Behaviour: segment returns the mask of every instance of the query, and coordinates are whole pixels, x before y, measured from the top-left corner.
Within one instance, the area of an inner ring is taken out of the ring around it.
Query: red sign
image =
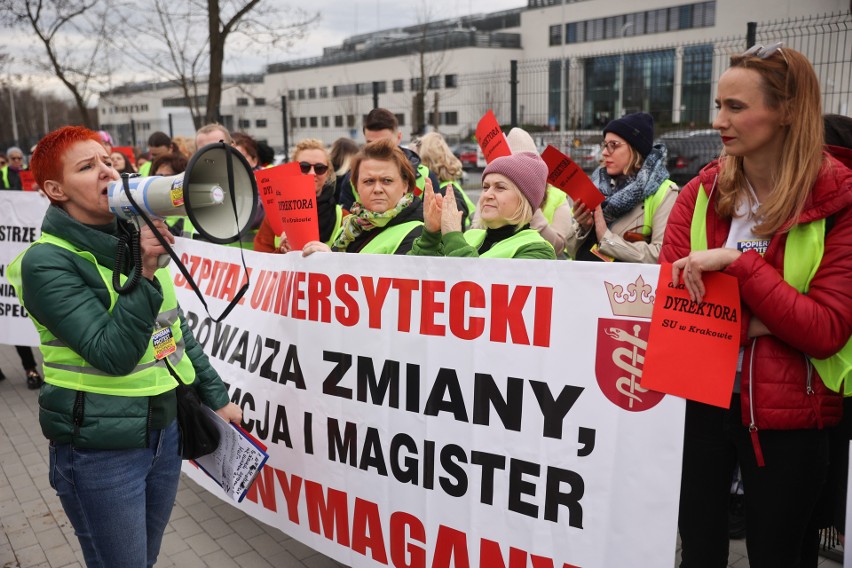
[[[604,201],[604,196],[592,182],[579,166],[568,157],[551,145],[548,145],[542,154],[542,158],[548,166],[548,183],[560,189],[570,196],[574,202],[582,202],[591,212]]]
[[[475,134],[478,143],[485,157],[486,163],[491,163],[495,158],[511,155],[511,151],[504,134],[499,125],[493,112],[490,109],[480,120],[477,126]]]
[[[300,250],[307,242],[319,240],[315,183],[314,176],[302,174],[296,161],[271,168],[255,171],[259,191],[266,215],[275,234],[280,236],[285,233],[292,250]]]
[[[707,292],[701,303],[692,302],[682,282],[677,288],[672,285],[672,264],[662,264],[654,304],[643,383],[644,387],[692,400],[724,408],[729,408],[735,377],[740,341],[741,312],[738,283],[734,277],[718,272],[704,272],[702,277]]]
[[[21,170],[18,172],[22,187],[23,191],[34,191],[36,188],[36,184],[33,172],[29,170]]]

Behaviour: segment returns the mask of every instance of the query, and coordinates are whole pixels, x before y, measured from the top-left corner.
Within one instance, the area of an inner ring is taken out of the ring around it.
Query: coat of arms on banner
[[[635,282],[628,284],[625,291],[622,286],[604,282],[613,315],[624,319],[599,318],[598,323],[595,371],[598,384],[605,397],[619,407],[632,412],[641,412],[652,408],[661,401],[665,394],[641,388],[641,380],[654,299],[652,286],[646,283],[640,275]]]

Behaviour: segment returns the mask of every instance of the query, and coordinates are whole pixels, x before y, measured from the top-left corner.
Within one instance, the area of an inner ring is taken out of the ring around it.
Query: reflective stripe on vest
[[[536,229],[526,229],[516,233],[508,238],[493,244],[489,250],[479,255],[482,258],[514,258],[520,248],[526,245],[539,242],[546,242]],[[478,250],[484,241],[486,234],[486,230],[480,229],[471,229],[463,234],[464,237],[468,244]]]
[[[824,252],[825,228],[825,218],[808,223],[797,224],[790,229],[785,243],[783,272],[785,281],[801,293],[805,294],[821,262]],[[818,371],[823,382],[828,388],[845,396],[852,396],[852,381],[847,380],[852,372],[852,337],[839,352],[825,359],[808,358]],[[707,250],[707,240],[706,221],[709,199],[704,187],[700,184],[690,228],[691,250]]]
[[[446,194],[446,187],[451,186],[457,189],[461,196],[462,196],[468,211],[468,214],[465,218],[465,228],[469,227],[471,223],[471,219],[475,211],[475,206],[461,186],[455,181],[447,181],[441,183],[440,188],[445,190]]]
[[[401,224],[385,228],[365,245],[359,252],[366,254],[394,254],[408,234],[417,227],[424,224],[420,221],[409,221]]]
[[[39,334],[41,351],[44,359],[44,378],[47,383],[64,388],[101,394],[132,397],[159,395],[177,386],[164,361],[157,360],[154,353],[153,341],[149,341],[147,349],[134,369],[126,375],[112,375],[92,367],[84,358],[68,347],[30,314]],[[175,291],[169,272],[163,268],[155,274],[163,292],[163,302],[156,320],[158,328],[170,328],[176,351],[167,356],[170,366],[185,384],[191,384],[195,379],[195,369],[185,352]],[[41,237],[30,246],[53,245],[67,250],[93,263],[100,273],[110,297],[109,313],[114,309],[118,296],[111,285],[112,271],[98,263],[90,252],[78,249],[65,240],[43,232]],[[22,298],[21,263],[25,250],[7,268],[9,280],[15,288],[18,298]],[[126,276],[121,275],[122,285],[126,280]]]
[[[643,222],[642,233],[647,236],[652,234],[653,224],[653,218],[656,211],[664,200],[669,189],[673,185],[677,185],[671,180],[667,179],[662,183],[654,194],[645,199],[644,204],[644,218]]]
[[[342,212],[342,208],[340,205],[336,205],[336,218],[335,227],[336,227],[328,241],[325,241],[325,244],[331,247],[334,242],[339,234],[341,228]],[[281,242],[281,238],[278,234],[274,238],[274,247],[277,251],[280,247]]]
[[[561,190],[549,184],[548,183],[546,190],[545,200],[541,207],[542,212],[549,224],[553,224],[553,219],[556,209],[567,200],[567,194]]]
[[[8,176],[9,167],[8,165],[1,168],[0,167],[0,172],[2,172],[3,185],[2,188],[3,189],[11,188]]]

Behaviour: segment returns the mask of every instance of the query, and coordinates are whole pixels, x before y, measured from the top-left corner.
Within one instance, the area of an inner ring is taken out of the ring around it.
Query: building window
[[[298,99],[300,100],[304,100],[305,98],[305,89],[299,89],[298,92]]]
[[[441,123],[445,125],[458,125],[458,113],[455,111],[448,112],[442,113]]]
[[[334,126],[337,128],[342,128],[344,125],[343,116],[341,115],[335,115],[334,120]]]
[[[292,116],[290,118],[290,128],[293,129],[297,128],[297,118],[298,117]]]
[[[266,99],[261,97],[256,97],[254,100],[254,105],[257,106],[265,106],[266,104]]]
[[[266,128],[267,126],[267,120],[265,119],[257,119],[255,122],[255,127],[258,128]]]
[[[405,115],[400,113],[401,114],[396,114],[394,115],[397,120],[399,126],[405,126]]]
[[[410,79],[410,90],[413,91],[419,91],[421,88],[421,78],[419,77],[414,77]]]
[[[307,118],[305,117],[300,117],[299,120],[299,126],[303,128],[307,127]]]
[[[549,44],[551,46],[558,45],[562,45],[562,27],[561,23],[556,25],[550,25]]]
[[[330,123],[329,117],[327,116],[322,116],[321,119],[321,124],[323,128],[328,128]]]
[[[659,33],[667,31],[667,21],[668,9],[660,9],[658,10],[654,10],[647,12],[647,20],[646,31],[648,34]]]
[[[355,128],[356,124],[356,122],[355,115],[351,114],[350,114],[346,116],[347,127],[350,128]]]
[[[433,76],[429,76],[428,81],[428,88],[431,89],[439,89],[440,87],[440,76],[435,75]]]
[[[396,93],[400,92],[404,92],[404,80],[400,79],[396,80],[393,80],[392,84],[393,92]]]
[[[249,106],[248,105],[248,98],[245,98],[241,97],[236,99],[236,106],[241,107]]]
[[[251,121],[247,119],[239,119],[238,122],[238,128],[243,129],[250,128],[251,126]]]
[[[323,99],[328,98],[328,87],[319,87],[319,97]]]
[[[311,99],[316,99],[317,95],[316,88],[309,88],[308,91],[308,98]]]
[[[310,127],[315,128],[318,126],[318,119],[316,116],[312,116],[309,120]]]
[[[458,84],[457,74],[449,74],[445,76],[445,81],[444,88],[457,88]]]

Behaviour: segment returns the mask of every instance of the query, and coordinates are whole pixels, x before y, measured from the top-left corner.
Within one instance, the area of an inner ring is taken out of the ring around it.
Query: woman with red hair
[[[179,308],[168,271],[157,267],[157,258],[166,251],[147,226],[140,231],[141,266],[129,266],[119,259],[129,257],[130,226],[113,216],[108,207],[108,185],[119,178],[97,133],[82,127],[63,127],[42,138],[33,154],[32,168],[39,185],[51,202],[43,221],[41,237],[9,265],[7,275],[39,331],[45,379],[39,398],[39,419],[43,434],[49,441],[49,478],[78,536],[87,566],[153,566],[176,496],[181,464],[175,390],[178,380],[195,387],[203,401],[227,421],[240,422],[241,410],[229,400],[226,389],[189,330]],[[118,264],[122,285],[134,271],[142,274],[137,285],[119,295],[112,286],[112,271]],[[153,222],[163,238],[172,243],[174,239],[160,220]]]

